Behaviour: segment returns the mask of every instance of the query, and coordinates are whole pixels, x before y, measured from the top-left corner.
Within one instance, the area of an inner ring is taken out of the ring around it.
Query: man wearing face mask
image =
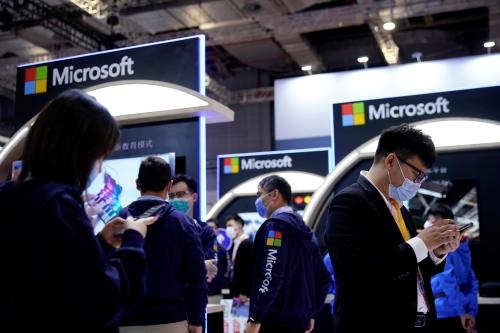
[[[226,216],[225,222],[227,235],[233,240],[233,244],[229,251],[232,270],[230,278],[230,292],[232,297],[237,298],[241,302],[247,302],[250,292],[252,265],[252,251],[253,243],[249,236],[243,232],[244,221],[238,214]]]
[[[137,333],[141,332],[158,333],[201,333],[205,317],[208,290],[206,278],[206,271],[203,252],[198,232],[190,219],[184,214],[173,208],[165,199],[171,187],[171,170],[169,164],[161,158],[154,156],[150,156],[141,163],[136,184],[137,188],[141,193],[141,197],[120,212],[121,217],[131,216],[136,217],[157,206],[163,207],[156,224],[148,229],[148,236],[145,241],[145,249],[148,267],[146,282],[147,292],[144,301],[126,316],[121,323],[120,333]]]
[[[288,205],[292,197],[291,187],[285,179],[276,175],[271,175],[261,180],[258,187],[256,209],[260,216],[267,219],[258,230],[254,243],[254,268],[250,301],[250,310],[248,324],[244,333],[297,333],[311,332],[314,328],[314,320],[322,307],[330,285],[330,276],[322,260],[321,254],[312,230],[306,226],[301,217]]]
[[[335,195],[329,209],[326,239],[334,269],[336,285],[336,295],[334,309],[334,332],[339,333],[356,333],[377,330],[391,333],[426,332],[431,330],[436,314],[430,280],[431,276],[442,270],[447,253],[453,251],[458,247],[460,235],[457,227],[452,220],[443,220],[417,235],[409,213],[402,204],[416,195],[421,183],[427,178],[425,170],[432,166],[436,158],[434,145],[430,137],[405,123],[388,129],[381,134],[373,163],[369,171],[362,171],[357,183],[347,187]]]
[[[209,225],[201,220],[200,218],[194,216],[194,205],[197,201],[198,198],[197,185],[196,181],[188,175],[182,174],[178,174],[173,178],[173,182],[171,190],[169,194],[169,201],[172,206],[185,214],[192,219],[195,226],[198,231],[202,244],[207,272],[207,278],[210,283],[216,275],[218,270],[217,265],[217,253],[215,250],[217,243],[216,237]]]

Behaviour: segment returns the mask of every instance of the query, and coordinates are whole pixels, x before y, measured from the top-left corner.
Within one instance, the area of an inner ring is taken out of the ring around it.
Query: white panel
[[[436,61],[362,70],[314,75],[275,81],[275,140],[297,139],[330,136],[332,104],[337,103],[433,93],[438,92],[494,86],[500,85],[500,54],[487,55]]]

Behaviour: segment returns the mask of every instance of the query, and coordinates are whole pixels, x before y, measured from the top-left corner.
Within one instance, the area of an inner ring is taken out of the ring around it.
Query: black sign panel
[[[500,120],[500,112],[498,112],[497,101],[500,94],[500,87],[483,88],[419,95],[363,101],[357,101],[338,104],[333,104],[333,145],[336,164],[357,147],[380,134],[385,128],[403,123],[410,123],[429,119],[451,117],[461,117],[478,118],[494,120]]]
[[[330,149],[325,148],[321,149],[284,151],[227,155],[218,155],[218,193],[219,197],[223,195],[236,186],[247,180],[267,173],[279,171],[302,171],[325,176],[329,173]]]
[[[17,72],[16,101],[16,127],[20,127],[33,116],[37,114],[46,103],[65,90],[73,88],[85,89],[102,83],[125,80],[149,80],[167,82],[180,85],[199,92],[199,86],[200,50],[200,37],[151,44],[96,53],[18,67]]]

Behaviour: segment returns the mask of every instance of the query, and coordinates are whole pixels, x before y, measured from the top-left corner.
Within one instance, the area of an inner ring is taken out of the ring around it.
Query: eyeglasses
[[[415,183],[419,183],[420,184],[422,183],[429,178],[429,176],[425,171],[421,171],[421,170],[405,160],[398,155],[396,155],[399,160],[410,167],[414,170],[418,172],[418,174],[414,180]]]
[[[192,193],[193,192],[182,191],[178,191],[176,192],[172,192],[168,193],[168,195],[169,199],[182,198],[183,198],[187,195],[191,195]]]

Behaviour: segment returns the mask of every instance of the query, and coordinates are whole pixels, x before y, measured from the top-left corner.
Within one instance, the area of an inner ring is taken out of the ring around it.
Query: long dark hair
[[[119,138],[119,129],[115,121],[106,108],[97,102],[94,98],[79,90],[68,90],[51,101],[43,108],[28,135],[22,159],[23,165],[20,181],[30,177],[47,179],[55,182],[69,185],[80,193],[85,190],[90,173],[96,160],[101,157],[109,155],[113,150]]]

